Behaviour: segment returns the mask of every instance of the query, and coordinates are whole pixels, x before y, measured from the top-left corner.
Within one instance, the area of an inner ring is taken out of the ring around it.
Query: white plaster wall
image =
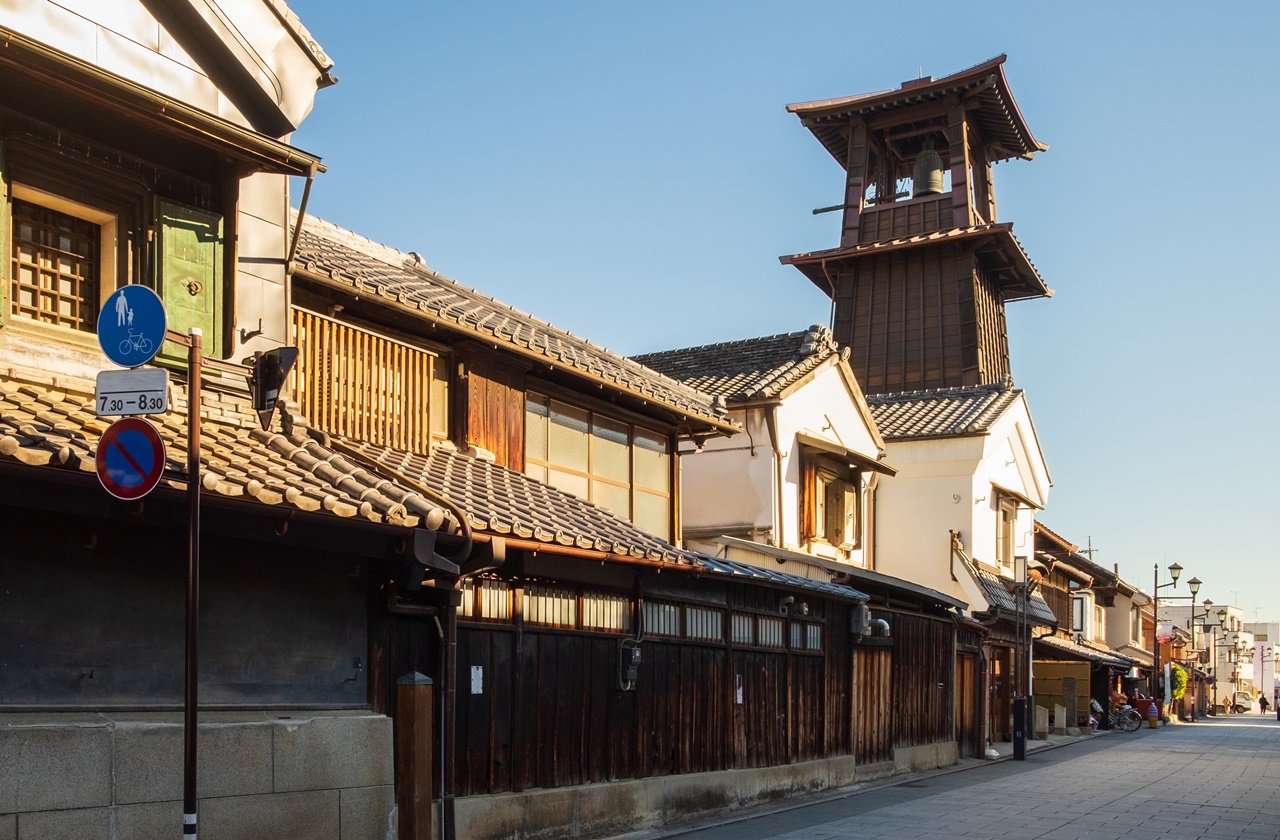
[[[748,411],[731,411],[728,416],[746,429],[732,436],[709,439],[700,451],[684,452],[681,456],[681,519],[684,530],[719,529],[723,534],[741,531],[744,526],[764,530],[774,528],[774,455],[765,418],[766,409],[752,409]]]
[[[985,610],[987,602],[969,576],[952,568],[948,531],[956,530],[967,553],[978,563],[994,567],[996,537],[997,505],[993,482],[1042,504],[1048,499],[1049,476],[1024,397],[1020,395],[992,426],[988,435],[912,441],[892,441],[887,444],[887,462],[899,470],[896,476],[882,480],[877,495],[877,570],[925,585],[969,602],[973,611]],[[1034,511],[1024,507],[1018,511],[1014,555],[1033,555]]]
[[[194,60],[139,2],[108,2],[89,0],[0,0],[0,12],[6,26],[118,75],[247,127],[246,119],[225,94],[218,89]],[[296,128],[311,110],[319,71],[313,59],[285,28],[263,0],[224,0],[194,6],[217,27],[219,18],[232,24],[251,52],[258,83],[277,103]]]
[[[866,418],[859,410],[846,381],[833,361],[789,395],[781,405],[733,411],[729,417],[745,425],[745,431],[727,438],[710,439],[700,451],[683,452],[681,459],[682,489],[682,523],[688,546],[714,554],[721,549],[718,545],[686,536],[690,533],[712,528],[721,533],[740,533],[745,529],[755,529],[757,539],[794,550],[806,550],[799,544],[799,446],[795,435],[802,430],[870,458],[877,459],[878,449]],[[775,409],[782,456],[782,486],[778,489],[773,444],[766,418]],[[845,553],[832,549],[824,556],[863,565],[864,548]],[[862,522],[864,533],[861,545],[865,547],[867,493],[862,493]],[[777,533],[778,492],[781,496],[782,533]]]
[[[783,444],[783,520],[782,547],[797,550],[806,550],[800,539],[800,445],[796,437],[801,430],[871,459],[877,459],[879,452],[866,418],[858,409],[854,396],[836,364],[833,360],[819,371],[812,379],[790,394],[778,410],[779,437]],[[864,565],[867,523],[867,495],[864,491],[860,496],[862,508],[859,519],[863,533],[858,548],[846,553],[820,545],[813,548],[827,558]],[[863,471],[864,486],[869,476]]]

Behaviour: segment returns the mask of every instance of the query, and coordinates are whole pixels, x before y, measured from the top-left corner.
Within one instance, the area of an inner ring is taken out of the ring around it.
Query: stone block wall
[[[209,712],[201,715],[198,756],[200,836],[206,840],[386,840],[394,837],[392,817],[394,805],[391,719],[364,712],[328,712]],[[72,837],[96,840],[141,840],[182,835],[183,731],[181,715],[165,713],[0,714],[0,840],[59,840]]]

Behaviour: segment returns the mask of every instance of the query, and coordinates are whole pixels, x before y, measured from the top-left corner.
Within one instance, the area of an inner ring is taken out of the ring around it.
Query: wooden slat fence
[[[297,307],[292,312],[294,339],[301,353],[290,379],[294,396],[306,420],[326,432],[420,453],[428,452],[431,444],[430,409],[430,388],[435,357],[429,352]]]

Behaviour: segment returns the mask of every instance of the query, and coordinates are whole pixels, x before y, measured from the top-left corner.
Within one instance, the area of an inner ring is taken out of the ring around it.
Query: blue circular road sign
[[[140,285],[127,285],[119,288],[108,297],[98,317],[97,334],[101,348],[110,360],[121,366],[131,368],[146,364],[158,353],[163,342],[167,326],[167,321],[163,302],[153,290]]]
[[[163,441],[153,425],[145,420],[137,418],[126,418],[113,423],[100,438],[95,455],[96,470],[101,484],[112,495],[125,500],[138,499],[150,492],[156,486],[163,474],[166,459]]]

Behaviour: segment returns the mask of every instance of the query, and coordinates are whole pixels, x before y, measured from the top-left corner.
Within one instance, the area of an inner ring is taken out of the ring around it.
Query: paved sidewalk
[[[652,840],[679,837],[695,840],[873,840],[877,838],[1053,840],[1192,840],[1280,840],[1280,720],[1258,715],[1211,719],[1194,724],[1053,741],[1029,753],[1026,761],[969,761],[952,768],[853,787],[781,806],[724,816],[712,823],[627,834],[625,840]]]

